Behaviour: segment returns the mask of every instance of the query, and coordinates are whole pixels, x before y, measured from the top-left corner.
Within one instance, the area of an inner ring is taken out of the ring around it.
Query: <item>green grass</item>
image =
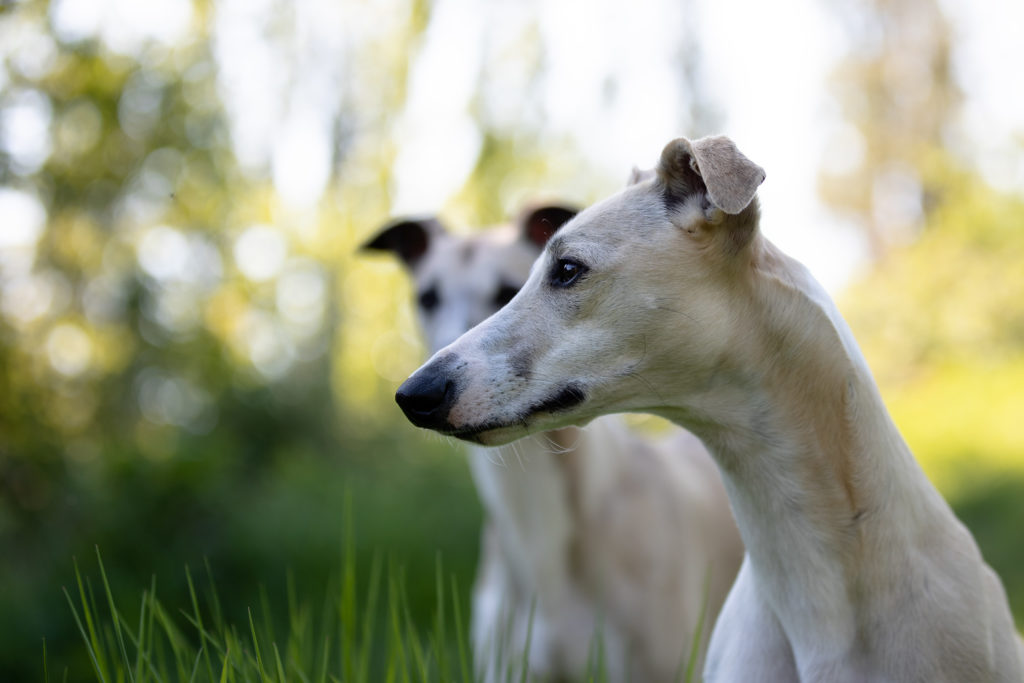
[[[239,625],[227,621],[209,565],[200,591],[188,567],[184,569],[191,600],[187,606],[171,610],[159,600],[155,576],[143,593],[134,617],[116,603],[100,550],[96,548],[97,585],[75,565],[76,586],[64,590],[69,609],[91,663],[94,679],[101,683],[199,682],[221,683],[297,681],[303,683],[425,683],[435,681],[474,681],[463,606],[455,575],[446,575],[439,556],[435,568],[436,606],[431,628],[419,631],[409,611],[403,567],[376,558],[361,591],[354,561],[343,559],[340,574],[329,582],[321,599],[314,604],[298,598],[295,580],[287,580],[287,632],[277,633],[265,590],[259,595],[257,609],[248,608],[246,621]],[[593,636],[585,682],[608,683],[600,626]],[[509,683],[541,682],[526,673],[535,604],[531,606],[526,650],[514,658],[504,678]],[[68,681],[67,669],[57,674],[48,660],[44,641],[42,655],[43,681]],[[692,666],[680,667],[678,681],[696,680]],[[691,658],[699,643],[690,644]]]
[[[76,566],[76,585],[65,593],[70,611],[90,660],[96,682],[214,681],[224,683],[250,681],[293,681],[325,683],[332,681],[382,681],[395,682],[472,680],[462,615],[466,612],[455,590],[444,590],[448,582],[439,559],[436,568],[437,603],[433,628],[425,633],[418,632],[408,609],[403,571],[393,563],[374,562],[364,591],[358,591],[354,562],[344,562],[339,576],[330,581],[320,601],[300,601],[294,580],[287,581],[287,632],[275,632],[266,593],[260,593],[258,607],[249,609],[244,624],[227,622],[208,566],[200,589],[186,567],[191,604],[181,609],[169,609],[158,597],[156,579],[144,590],[134,619],[116,603],[100,553],[97,549],[98,586]],[[45,681],[64,681],[67,674],[56,675],[43,647],[43,672]]]
[[[113,588],[98,548],[95,559],[97,582],[75,564],[75,584],[64,590],[68,608],[91,667],[94,680],[102,683],[292,681],[307,683],[424,683],[430,681],[474,681],[466,617],[465,590],[455,573],[446,572],[438,553],[434,565],[434,609],[428,624],[411,616],[405,566],[376,554],[363,576],[358,576],[350,497],[345,503],[346,519],[340,569],[318,589],[300,585],[290,573],[286,580],[284,606],[275,612],[265,588],[259,591],[248,608],[233,604],[226,609],[208,563],[196,581],[188,567],[184,568],[188,604],[167,606],[159,597],[157,577],[152,577],[136,605],[120,606],[114,597],[132,592]],[[1006,537],[990,538],[983,520],[1017,517],[1022,509],[1018,482],[1003,482],[1002,496],[986,489],[957,507],[989,548],[1006,548],[1008,555],[988,558],[1012,579],[1012,544]],[[585,681],[596,683],[608,681],[600,625],[592,640]],[[540,682],[526,675],[527,651],[513,655],[504,679],[508,683]],[[81,679],[52,663],[44,640],[41,667],[44,682]],[[680,667],[678,681],[699,681],[699,672],[691,665]],[[688,643],[691,663],[699,643]],[[241,622],[224,616],[228,613],[245,614]],[[1011,589],[1011,601],[1023,597]],[[703,631],[703,613],[695,633]],[[532,629],[534,610],[532,606],[528,628]],[[1007,525],[991,524],[997,532]]]
[[[266,589],[262,589],[240,625],[229,620],[208,562],[199,586],[187,566],[184,570],[189,600],[185,607],[169,608],[160,600],[155,576],[143,593],[133,615],[117,603],[100,551],[96,548],[97,585],[75,565],[75,587],[64,590],[68,606],[91,664],[94,679],[103,683],[184,681],[241,682],[299,681],[306,683],[381,681],[395,682],[472,680],[462,614],[466,613],[455,587],[455,575],[448,576],[453,589],[446,592],[446,574],[439,556],[435,565],[435,616],[431,630],[420,633],[410,611],[404,571],[392,561],[385,564],[380,555],[375,555],[366,578],[357,576],[355,538],[351,523],[351,496],[346,496],[346,519],[340,572],[328,579],[318,600],[300,595],[294,576],[289,573],[286,583],[285,619],[274,613]],[[67,670],[56,676],[43,645],[43,680],[67,680]]]

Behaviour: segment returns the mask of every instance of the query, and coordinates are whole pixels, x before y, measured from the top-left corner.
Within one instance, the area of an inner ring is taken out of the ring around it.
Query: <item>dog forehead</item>
[[[536,248],[518,239],[517,233],[508,225],[467,235],[444,234],[436,239],[416,270],[416,280],[422,288],[437,284],[457,286],[461,283],[478,287],[486,287],[500,279],[525,279],[537,254]]]
[[[550,241],[549,248],[556,256],[565,251],[580,249],[587,252],[593,252],[616,248],[628,242],[642,243],[650,239],[653,233],[670,225],[665,205],[653,179],[630,187],[584,210]]]
[[[524,240],[513,227],[486,231],[478,236],[474,258],[465,265],[483,272],[488,271],[525,278],[533,262],[539,254],[539,248],[533,244]]]

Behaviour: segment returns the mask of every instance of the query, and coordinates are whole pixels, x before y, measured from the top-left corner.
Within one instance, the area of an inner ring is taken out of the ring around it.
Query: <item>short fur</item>
[[[486,513],[479,569],[473,595],[472,636],[477,673],[486,682],[519,680],[532,602],[536,600],[529,660],[530,672],[547,680],[584,680],[588,656],[593,654],[595,628],[600,625],[610,681],[673,682],[688,653],[706,596],[707,609],[696,666],[701,666],[713,623],[742,560],[742,547],[719,476],[708,453],[695,437],[682,431],[666,439],[641,439],[614,416],[596,421],[585,431],[570,427],[530,437],[498,450],[475,448],[470,455],[471,470]],[[420,299],[419,320],[432,351],[437,351],[500,308],[503,297],[521,287],[544,243],[576,212],[556,205],[526,209],[514,225],[461,237],[445,232],[434,219],[425,219],[421,230],[409,227],[417,221],[400,221],[373,239],[367,246],[394,252],[409,266]],[[577,398],[570,389],[547,398],[547,408],[564,408]],[[508,359],[514,373],[533,374],[529,358]]]
[[[509,306],[444,349],[453,362],[442,378],[454,388],[452,399],[410,416],[416,422],[484,444],[505,443],[536,431],[585,422],[597,416],[620,411],[650,411],[688,428],[709,447],[722,474],[747,550],[744,565],[715,628],[705,671],[706,681],[763,681],[1020,682],[1024,677],[1024,656],[999,578],[983,561],[973,538],[924,475],[892,421],[856,343],[833,303],[804,267],[779,251],[757,229],[759,211],[755,190],[765,175],[724,137],[674,141],[666,147],[655,175],[582,212],[552,239],[519,296]],[[564,410],[530,411],[564,386],[574,386],[586,399]],[[398,390],[400,404],[440,371],[432,359]],[[528,357],[533,371],[524,377],[508,371],[507,357]]]

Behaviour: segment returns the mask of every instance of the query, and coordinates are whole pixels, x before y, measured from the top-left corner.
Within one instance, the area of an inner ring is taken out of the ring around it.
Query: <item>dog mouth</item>
[[[512,419],[491,421],[476,425],[441,431],[446,435],[484,445],[498,445],[512,441],[529,433],[536,422],[534,418],[539,415],[555,415],[567,412],[586,401],[586,392],[578,384],[570,384],[554,394],[534,404]]]
[[[542,401],[531,406],[526,412],[527,417],[539,413],[559,413],[568,411],[583,403],[586,399],[586,393],[579,385],[574,383],[566,386],[558,392]]]
[[[442,432],[447,436],[451,436],[462,440],[481,445],[501,445],[515,440],[529,433],[529,427],[523,422],[513,423],[490,423],[483,425]]]

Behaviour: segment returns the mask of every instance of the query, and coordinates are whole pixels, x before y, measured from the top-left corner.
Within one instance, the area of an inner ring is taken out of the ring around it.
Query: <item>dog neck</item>
[[[589,537],[585,518],[606,501],[612,489],[626,477],[625,472],[640,464],[622,456],[627,450],[626,433],[615,417],[593,421],[586,430],[568,427],[529,436],[499,448],[472,448],[470,455],[471,470],[480,496],[506,562],[524,600],[537,599],[538,609],[556,609],[578,596],[588,570],[582,561],[587,552],[583,546],[595,540]]]
[[[575,487],[565,463],[564,451],[583,447],[582,432],[574,427],[525,437],[511,445],[494,449],[474,447],[470,454],[471,470],[480,496],[514,580],[526,600],[536,597],[540,606],[557,605],[573,592],[570,585],[573,581],[570,550],[578,530],[577,510],[572,499]]]
[[[719,464],[754,573],[765,597],[798,652],[845,651],[867,627],[863,586],[874,586],[912,551],[929,524],[952,513],[926,479],[889,416],[868,367],[838,311],[807,271],[758,235],[751,247],[750,283],[741,289],[749,299],[734,352],[708,380],[706,392],[679,401],[680,409],[665,414],[701,437]],[[835,625],[835,633],[822,633],[821,624]]]

